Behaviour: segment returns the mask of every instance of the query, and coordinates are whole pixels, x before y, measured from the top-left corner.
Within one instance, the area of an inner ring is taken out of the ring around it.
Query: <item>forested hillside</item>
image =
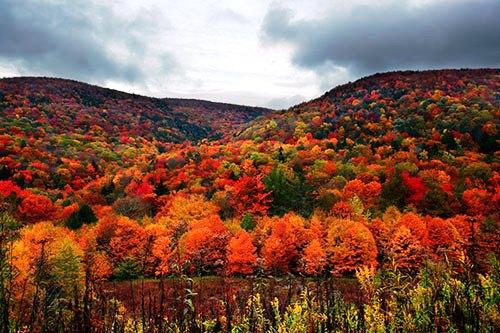
[[[500,74],[498,70],[445,71],[381,73],[334,89],[317,99],[280,112],[270,113],[244,126],[234,141],[229,134],[218,141],[188,142],[210,137],[213,123],[224,113],[231,115],[213,129],[227,132],[266,110],[189,100],[145,98],[65,80],[25,78],[1,80],[2,125],[0,169],[1,193],[5,207],[30,233],[33,228],[49,228],[47,221],[77,237],[106,237],[95,245],[115,270],[123,259],[136,260],[144,239],[167,241],[160,254],[149,254],[151,275],[167,272],[173,258],[190,263],[190,273],[252,273],[256,272],[321,274],[328,269],[340,274],[351,273],[361,264],[382,265],[390,257],[415,270],[427,255],[440,257],[445,250],[452,256],[472,245],[485,252],[496,251],[499,190],[498,157],[497,153]],[[408,241],[416,252],[411,254],[394,250],[405,247]],[[131,229],[120,237],[119,228]],[[174,144],[180,137],[184,143]],[[114,243],[124,242],[125,248]]]
[[[17,226],[12,233],[12,293],[27,300],[45,283],[70,295],[82,282],[74,276],[85,276],[85,286],[111,279],[131,279],[141,276],[161,278],[182,273],[190,275],[354,276],[357,272],[371,277],[376,268],[395,270],[412,276],[429,262],[444,262],[461,268],[466,261],[470,270],[487,272],[499,250],[500,161],[499,157],[500,69],[384,73],[372,76],[335,88],[317,99],[280,112],[193,100],[157,99],[132,95],[66,80],[33,78],[0,80],[0,193],[3,224]]]

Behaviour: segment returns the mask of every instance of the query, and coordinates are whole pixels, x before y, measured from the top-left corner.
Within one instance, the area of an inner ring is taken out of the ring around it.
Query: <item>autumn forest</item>
[[[500,70],[493,69],[388,72],[377,74],[334,88],[318,98],[282,111],[189,99],[149,98],[64,79],[25,77],[0,79],[0,332],[493,332],[500,329],[499,253],[500,193],[499,127],[500,111]]]

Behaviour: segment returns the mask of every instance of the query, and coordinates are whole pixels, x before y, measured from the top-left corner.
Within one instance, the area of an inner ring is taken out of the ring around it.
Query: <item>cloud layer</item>
[[[371,73],[399,69],[420,69],[450,67],[500,67],[500,0],[254,0],[221,0],[213,1],[191,0],[126,0],[112,1],[90,0],[0,0],[0,76],[39,75],[70,78],[121,90],[158,97],[164,96],[207,99],[217,101],[282,108],[313,98],[337,85]]]
[[[321,71],[327,65],[345,68],[354,76],[395,69],[461,67],[500,67],[500,1],[496,0],[479,1],[453,1],[429,2],[418,5],[409,1],[389,2],[370,5],[355,5],[349,8],[331,8],[323,18],[295,20],[293,10],[281,7],[272,7],[264,19],[262,27],[262,39],[267,42],[276,43],[286,42],[294,47],[292,62],[301,67]]]
[[[69,77],[84,80],[100,81],[106,79],[116,79],[131,82],[141,81],[145,75],[140,62],[141,54],[145,47],[142,34],[152,23],[144,21],[119,19],[110,9],[89,1],[78,0],[66,1],[0,0],[0,57],[16,64],[22,72]],[[130,52],[131,48],[137,52]]]

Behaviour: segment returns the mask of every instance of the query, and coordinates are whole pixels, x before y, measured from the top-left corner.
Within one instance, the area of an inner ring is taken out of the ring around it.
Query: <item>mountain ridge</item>
[[[197,141],[203,139],[215,139],[223,136],[232,128],[270,111],[270,109],[232,104],[189,99],[167,98],[159,98],[133,94],[89,84],[73,80],[42,77],[18,77],[0,79],[0,89],[3,93],[27,99],[31,106],[39,106],[43,109],[56,108],[60,106],[71,106],[71,110],[66,112],[73,112],[75,117],[85,118],[89,115],[95,118],[99,125],[116,138],[125,132],[130,131],[137,135],[153,138],[167,142],[181,142],[185,140]],[[133,125],[138,129],[145,124],[152,134],[144,129],[134,132],[134,128],[127,123],[130,117],[140,117]],[[107,111],[114,111],[111,117]],[[66,115],[64,110],[60,116]],[[44,116],[50,117],[50,112]],[[121,118],[122,113],[127,115]],[[8,113],[3,115],[9,117]]]
[[[150,99],[167,100],[172,102],[175,104],[185,104],[189,105],[190,103],[203,102],[213,106],[220,105],[243,107],[245,107],[266,110],[272,110],[272,109],[260,106],[256,106],[233,103],[225,102],[221,102],[196,98],[169,97],[167,96],[163,97],[147,96],[149,95],[138,94],[131,92],[122,91],[118,89],[106,87],[96,84],[94,84],[78,80],[59,77],[43,76],[14,76],[10,77],[1,77],[0,82],[19,83],[18,81],[32,81],[65,82],[94,88],[98,88],[104,91],[107,91],[113,94],[122,95],[128,95],[132,97]],[[27,84],[30,82],[25,82],[23,83]]]
[[[344,140],[349,138],[355,140],[360,135],[374,135],[364,126],[368,123],[378,123],[382,117],[385,120],[399,120],[398,127],[413,126],[418,122],[425,131],[414,137],[422,139],[429,138],[432,128],[442,131],[446,129],[455,130],[454,126],[459,126],[461,132],[473,135],[476,142],[481,145],[485,136],[478,134],[479,128],[466,128],[468,124],[451,123],[445,118],[449,114],[480,117],[481,110],[473,113],[455,109],[460,103],[457,99],[463,98],[471,108],[475,104],[466,96],[459,96],[465,90],[473,97],[473,87],[477,86],[481,89],[488,90],[490,94],[484,102],[491,103],[490,107],[498,105],[500,85],[500,69],[468,69],[454,70],[411,71],[400,71],[381,73],[362,78],[357,81],[338,86],[319,97],[284,110],[270,113],[248,124],[246,129],[238,133],[239,138],[251,138],[260,137],[265,140],[274,140],[283,141],[292,140],[298,122],[317,139],[321,139],[328,135],[334,135],[336,130],[343,126],[347,134],[342,136]],[[384,134],[394,129],[386,126],[375,132]],[[494,138],[489,136],[489,150],[495,149]],[[426,107],[433,109],[424,111],[418,103],[427,103]],[[351,129],[357,131],[350,136],[348,134]],[[441,102],[440,98],[451,97]],[[361,133],[355,129],[359,127],[362,129]],[[386,112],[388,106],[391,112]],[[489,118],[494,117],[490,113]]]

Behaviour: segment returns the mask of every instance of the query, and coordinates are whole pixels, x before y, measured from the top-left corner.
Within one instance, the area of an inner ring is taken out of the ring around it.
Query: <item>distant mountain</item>
[[[203,100],[193,99],[166,98],[162,100],[176,113],[184,115],[192,122],[199,124],[209,124],[211,130],[209,133],[211,139],[216,138],[221,138],[238,128],[245,125],[250,121],[273,111],[269,109],[260,107],[245,106],[225,103],[212,102]]]
[[[111,140],[124,136],[131,136],[163,142],[178,142],[220,138],[229,131],[246,122],[270,111],[269,109],[196,100],[170,99],[154,98],[131,94],[65,79],[32,77],[0,79],[0,102],[2,102],[2,118],[0,124],[1,130],[8,130],[15,123],[22,129],[43,130],[48,133],[71,133],[92,134],[96,131],[100,131]]]

